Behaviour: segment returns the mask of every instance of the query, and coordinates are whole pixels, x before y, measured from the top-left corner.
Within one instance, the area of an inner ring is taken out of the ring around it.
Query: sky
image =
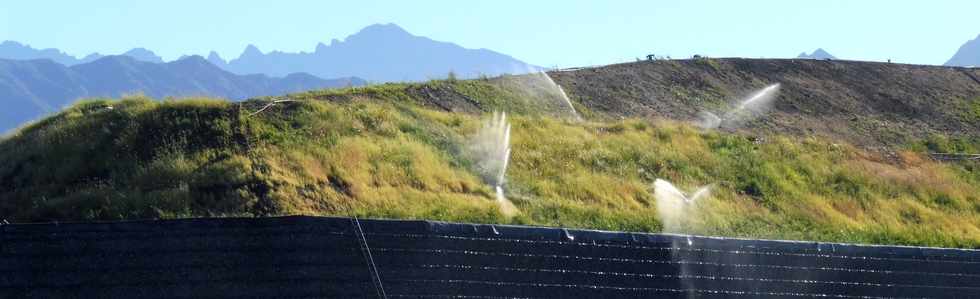
[[[980,11],[980,1],[874,1],[667,1],[558,1],[500,0],[392,1],[370,0],[348,1],[224,1],[188,1],[184,0],[152,1],[93,0],[85,1],[5,0],[0,5],[0,40],[14,40],[39,48],[57,48],[79,57],[89,53],[118,54],[135,47],[146,47],[170,61],[184,54],[206,54],[213,49],[226,59],[237,57],[249,43],[264,51],[277,50],[291,52],[312,51],[317,43],[343,38],[374,23],[395,23],[413,34],[456,43],[464,47],[491,49],[540,66],[567,67],[618,63],[653,54],[682,58],[697,54],[713,57],[787,58],[822,47],[838,58],[923,64],[943,64],[962,44],[980,35],[976,13]]]

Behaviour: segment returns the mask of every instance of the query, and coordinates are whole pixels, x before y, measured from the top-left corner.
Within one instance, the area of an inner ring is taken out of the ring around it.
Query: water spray
[[[668,181],[660,179],[656,179],[654,183],[654,191],[657,202],[658,213],[664,225],[664,230],[668,232],[679,232],[681,219],[689,219],[697,215],[691,215],[696,212],[693,208],[693,204],[710,196],[712,185],[703,186],[690,193],[685,193]]]
[[[780,84],[776,83],[768,86],[761,90],[755,93],[747,99],[741,102],[737,109],[734,111],[756,108],[762,103],[767,102],[773,98],[772,95],[780,88]]]
[[[502,213],[508,217],[518,214],[518,208],[504,196],[504,189],[505,177],[511,151],[510,144],[510,132],[511,128],[506,119],[506,113],[500,112],[494,112],[491,119],[487,121],[474,138],[471,147],[471,151],[477,160],[477,170],[489,184],[493,186],[496,196],[496,200],[500,206]]]
[[[742,122],[753,119],[766,112],[775,98],[781,86],[778,82],[768,86],[754,93],[747,98],[739,102],[738,106],[731,110],[725,113],[720,117],[713,113],[706,111],[699,112],[699,117],[698,126],[705,129],[715,129],[724,126],[729,127],[737,125]]]
[[[526,69],[515,70],[515,73],[521,74],[516,82],[520,91],[529,93],[530,98],[554,101],[549,108],[555,108],[554,112],[558,115],[564,116],[574,121],[579,122],[583,120],[577,111],[569,97],[562,87],[554,81],[548,73],[541,69],[526,68]]]
[[[581,122],[582,120],[581,116],[580,116],[572,103],[570,99],[561,86],[554,82],[552,78],[545,72],[541,71],[540,74],[546,79],[548,83],[556,88],[560,97],[564,102],[564,103],[569,109],[575,121]]]
[[[706,129],[712,129],[720,127],[723,121],[722,119],[713,113],[706,111],[702,111],[698,113],[699,120],[697,126]]]

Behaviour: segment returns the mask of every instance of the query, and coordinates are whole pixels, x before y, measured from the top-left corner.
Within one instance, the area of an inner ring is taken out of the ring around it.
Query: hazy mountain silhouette
[[[106,56],[97,53],[93,53],[81,58],[70,55],[58,49],[51,48],[45,49],[36,49],[30,46],[13,41],[4,41],[0,46],[0,59],[21,60],[48,59],[52,61],[67,66],[71,66],[91,62]],[[151,51],[144,48],[134,48],[120,55],[131,56],[136,60],[155,63],[163,63],[164,60]]]
[[[411,34],[394,24],[379,24],[369,26],[348,37],[344,41],[334,40],[328,45],[319,43],[314,52],[287,53],[275,51],[266,54],[253,45],[249,45],[240,56],[227,62],[225,69],[238,74],[260,73],[275,76],[296,72],[305,72],[321,77],[355,76],[373,81],[416,81],[446,77],[451,70],[461,78],[519,72],[539,68],[506,55],[485,49],[467,49],[452,43],[436,41]],[[213,52],[208,59],[216,65],[222,66],[224,60]]]
[[[227,68],[227,61],[220,57],[219,54],[214,51],[211,51],[208,56],[207,60],[214,65],[222,68],[225,69]]]
[[[163,59],[159,56],[158,56],[153,52],[144,48],[134,48],[120,55],[128,56],[140,61],[155,63],[164,63]]]
[[[51,48],[45,49],[34,49],[33,47],[13,41],[5,41],[0,44],[0,59],[21,60],[46,59],[65,65],[72,65],[92,61],[100,57],[98,54],[92,54],[82,59],[78,59],[59,50]]]
[[[78,60],[75,64],[88,63],[107,56],[97,53],[92,53]]]
[[[980,66],[980,34],[974,39],[969,41],[962,45],[952,58],[947,61],[944,65],[951,66]]]
[[[445,77],[451,71],[461,78],[472,78],[481,75],[495,76],[505,73],[521,73],[540,68],[500,53],[485,49],[467,49],[452,43],[436,41],[425,37],[412,35],[395,24],[377,24],[366,27],[342,41],[334,39],[329,45],[319,43],[313,52],[290,53],[277,51],[264,53],[253,45],[249,45],[237,59],[225,60],[213,51],[207,55],[207,62],[236,74],[262,74],[278,77],[293,73],[304,72],[323,78],[358,77],[377,82],[398,81],[418,81]],[[105,56],[95,53],[80,59],[56,49],[38,50],[16,42],[8,41],[0,45],[0,59],[26,60],[35,59],[47,59],[68,66],[91,62]],[[143,62],[164,63],[163,59],[148,49],[135,48],[122,54]]]
[[[48,59],[19,61],[0,59],[0,103],[4,104],[0,112],[0,134],[25,122],[55,111],[83,97],[116,97],[126,94],[140,93],[157,98],[171,96],[210,96],[237,99],[268,95],[275,95],[298,91],[365,84],[363,80],[356,78],[325,80],[306,74],[292,74],[282,78],[273,78],[263,75],[236,75],[218,68],[198,55],[167,63],[151,63],[137,60],[128,56],[107,56],[92,62],[68,67]]]
[[[836,57],[835,57],[821,48],[818,48],[810,54],[808,54],[805,52],[800,53],[798,57],[796,58],[809,59],[816,59],[820,60],[827,59],[836,59]]]

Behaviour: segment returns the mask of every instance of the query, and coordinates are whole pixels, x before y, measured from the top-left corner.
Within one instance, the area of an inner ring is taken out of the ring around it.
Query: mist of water
[[[561,86],[554,82],[552,78],[545,72],[542,71],[538,74],[543,77],[550,86],[557,90],[558,95],[564,103],[570,112],[575,121],[582,121],[582,119],[575,108],[570,99]]]
[[[722,123],[722,119],[713,113],[706,111],[702,111],[698,113],[698,119],[697,126],[703,128],[708,129],[712,129],[720,127]]]
[[[740,103],[737,110],[754,110],[766,107],[771,100],[773,99],[780,87],[780,83],[776,83],[768,86],[761,90],[757,92],[745,100]]]
[[[720,117],[713,113],[706,111],[699,112],[697,126],[707,129],[713,129],[721,127],[733,128],[738,126],[747,121],[758,118],[767,112],[776,98],[780,89],[781,84],[777,83],[768,86],[754,93],[748,97],[740,101],[736,107],[726,112]]]
[[[535,100],[540,102],[528,103],[534,106],[539,106],[554,115],[576,121],[581,121],[582,118],[573,104],[568,94],[564,91],[563,87],[556,83],[550,75],[542,69],[538,68],[519,68],[512,71],[513,76],[506,77],[505,83],[513,90],[523,94],[526,98]]]
[[[710,195],[711,186],[702,186],[689,195],[682,191],[667,180],[657,179],[654,183],[654,194],[657,201],[657,208],[659,216],[663,224],[663,231],[670,233],[683,233],[688,220],[699,218],[695,203]],[[679,248],[695,246],[692,238],[688,235],[686,239],[673,238],[672,244],[671,257],[673,261],[683,261],[687,258]],[[691,290],[695,289],[695,281],[685,278],[680,281],[685,289]],[[687,263],[679,263],[679,274],[685,277],[691,272]],[[688,293],[686,297],[693,298],[694,293]]]
[[[511,151],[510,142],[511,127],[506,119],[506,113],[494,112],[490,120],[486,121],[483,126],[473,138],[470,147],[470,151],[476,163],[475,168],[487,183],[494,187],[496,195],[496,200],[500,206],[502,213],[507,216],[513,216],[519,212],[515,205],[504,196],[505,177]]]
[[[658,213],[663,224],[665,232],[680,233],[683,229],[684,220],[697,218],[697,211],[694,204],[710,195],[712,187],[711,185],[703,186],[690,193],[685,193],[671,183],[665,180],[657,179],[654,183],[654,193],[657,203]]]

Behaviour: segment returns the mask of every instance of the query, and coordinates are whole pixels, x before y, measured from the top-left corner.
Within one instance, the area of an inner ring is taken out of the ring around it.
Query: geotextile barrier
[[[611,232],[516,226],[463,224],[423,221],[371,220],[297,216],[273,218],[227,218],[67,224],[17,224],[0,226],[0,298],[433,298],[628,298],[632,297],[771,298],[973,298],[980,297],[980,251],[975,250],[714,238],[679,235]]]

